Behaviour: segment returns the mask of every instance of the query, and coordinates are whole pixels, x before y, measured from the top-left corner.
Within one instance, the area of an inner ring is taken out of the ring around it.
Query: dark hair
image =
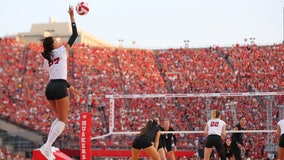
[[[152,128],[158,125],[158,124],[157,120],[152,120],[152,119],[148,121],[146,125],[139,134],[138,137],[139,137],[145,134],[146,133]]]
[[[54,48],[53,43],[54,45],[54,41],[53,37],[47,37],[43,39],[42,42],[44,50],[41,54],[42,54],[43,57],[49,61],[51,60],[51,52]]]
[[[241,118],[247,118],[244,116],[240,116],[239,120],[243,119]]]

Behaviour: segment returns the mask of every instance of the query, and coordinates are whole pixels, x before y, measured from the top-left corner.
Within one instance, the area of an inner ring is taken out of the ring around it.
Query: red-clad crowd
[[[160,50],[128,49],[96,48],[77,43],[69,56],[69,75],[68,79],[69,83],[83,92],[83,97],[79,98],[71,96],[70,100],[71,104],[70,113],[66,128],[63,133],[71,138],[78,139],[80,129],[79,125],[80,113],[87,110],[88,94],[92,94],[92,106],[91,110],[93,118],[92,128],[93,136],[108,134],[109,108],[109,100],[104,95],[158,94],[197,93],[259,92],[271,92],[284,91],[284,46],[280,44],[266,46],[248,45],[244,46],[236,45],[228,48],[174,49]],[[261,97],[193,98],[169,98],[115,99],[114,131],[126,132],[140,130],[144,122],[151,118],[170,118],[173,128],[180,131],[203,131],[208,109],[223,109],[222,117],[227,123],[228,129],[232,129],[235,124],[230,104],[234,101],[235,116],[245,115],[248,122],[246,128],[250,130],[259,130],[266,129],[267,115],[265,108],[268,104],[274,106],[272,112],[272,124],[276,124],[279,117],[279,105],[284,105],[283,96],[275,96],[271,101],[267,98]],[[42,50],[41,46],[37,44],[23,44],[5,39],[0,41],[0,118],[38,132],[48,134],[50,123],[54,120],[44,95],[45,87],[48,81],[47,72],[43,70],[43,59],[40,54]],[[93,144],[96,148],[130,148],[134,136],[122,135],[117,135],[98,140]],[[262,154],[261,148],[265,145],[266,134],[254,133],[247,133],[246,144],[251,156],[258,156]],[[196,141],[202,134],[178,134],[178,149],[196,149]],[[276,125],[272,125],[274,130]]]
[[[15,154],[11,151],[7,150],[5,147],[1,147],[0,145],[0,159],[3,160],[31,160],[26,158],[22,155],[20,154]]]

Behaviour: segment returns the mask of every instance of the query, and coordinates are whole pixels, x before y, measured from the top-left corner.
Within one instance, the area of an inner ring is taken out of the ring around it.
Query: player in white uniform
[[[277,128],[276,135],[278,142],[279,140],[278,155],[278,159],[283,160],[284,160],[284,119],[280,120],[277,124]]]
[[[226,135],[226,123],[222,120],[220,118],[221,114],[220,112],[216,110],[212,110],[211,113],[211,119],[207,122],[204,130],[204,134],[206,138],[205,148],[204,155],[204,160],[209,160],[212,150],[212,148],[214,145],[221,159],[222,160],[226,160],[225,148],[224,147],[222,141],[222,139],[225,139]]]
[[[56,118],[52,124],[48,135],[46,143],[41,146],[40,150],[43,155],[49,160],[55,159],[51,149],[52,145],[57,138],[63,131],[67,120],[69,107],[69,103],[67,89],[68,88],[75,94],[79,95],[81,93],[72,87],[67,81],[67,58],[71,47],[75,41],[78,35],[74,17],[74,10],[72,6],[69,6],[68,12],[70,17],[72,30],[72,34],[69,39],[67,44],[60,46],[57,45],[52,37],[47,37],[43,39],[43,45],[44,51],[41,53],[45,60],[44,64],[45,68],[49,71],[49,82],[46,88],[45,95],[51,105],[52,110],[55,112]]]

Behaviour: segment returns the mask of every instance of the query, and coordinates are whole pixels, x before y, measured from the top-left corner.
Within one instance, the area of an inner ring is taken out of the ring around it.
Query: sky
[[[223,46],[229,46],[236,43],[243,44],[251,42],[243,40],[253,38],[256,44],[266,44],[281,43],[284,37],[283,28],[283,24],[284,0],[83,0],[89,4],[90,11],[87,15],[81,16],[77,14],[75,16],[77,26],[99,38],[118,46],[119,40],[123,40],[123,46],[127,47],[148,48],[161,48],[184,47],[186,42],[189,47],[204,47],[216,45]],[[58,22],[70,22],[69,16],[67,12],[69,4],[75,6],[81,0],[4,0],[0,6],[0,18],[1,22],[0,37],[19,32],[29,32],[32,24],[37,23],[48,23],[51,16]]]

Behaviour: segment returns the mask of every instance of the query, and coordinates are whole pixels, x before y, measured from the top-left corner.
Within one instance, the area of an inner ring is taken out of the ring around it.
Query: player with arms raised
[[[74,10],[72,6],[69,6],[68,12],[71,20],[72,34],[69,39],[67,44],[63,45],[59,45],[54,41],[53,37],[47,37],[43,39],[43,45],[44,51],[41,53],[44,58],[44,67],[48,70],[49,74],[49,82],[47,86],[45,91],[45,95],[50,104],[52,109],[55,113],[56,118],[51,125],[49,133],[47,139],[46,143],[41,146],[40,151],[48,160],[53,160],[55,158],[51,150],[52,145],[59,135],[64,131],[65,125],[67,121],[69,109],[69,100],[67,90],[68,87],[72,92],[76,94],[80,94],[80,92],[73,88],[67,81],[67,62],[68,54],[72,45],[75,41],[78,35],[74,17]]]

